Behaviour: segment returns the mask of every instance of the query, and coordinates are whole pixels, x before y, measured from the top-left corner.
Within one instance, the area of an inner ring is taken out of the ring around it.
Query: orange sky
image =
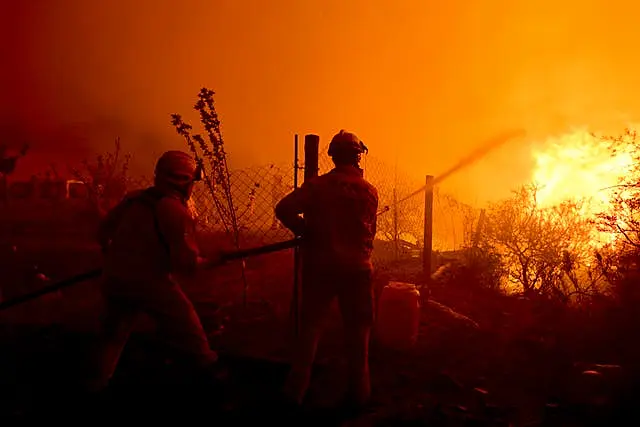
[[[635,21],[640,5],[630,1],[418,0],[190,0],[174,1],[152,0],[30,0],[2,6],[2,49],[0,121],[5,139],[30,141],[39,152],[66,151],[70,145],[88,152],[111,143],[119,134],[125,147],[148,165],[149,155],[183,145],[168,123],[171,112],[189,113],[199,88],[204,85],[218,91],[217,100],[233,165],[291,161],[293,133],[320,133],[324,144],[340,127],[356,131],[377,157],[397,158],[399,167],[419,176],[429,172],[437,174],[483,140],[512,128],[523,128],[536,138],[566,130],[569,126],[618,127],[638,119],[640,107],[637,53],[640,31]],[[501,194],[528,177],[531,157],[526,143],[506,147],[450,181],[449,186],[465,197],[483,198]]]

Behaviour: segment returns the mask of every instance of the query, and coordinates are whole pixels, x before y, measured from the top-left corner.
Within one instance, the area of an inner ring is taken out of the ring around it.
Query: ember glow
[[[534,152],[535,164],[532,180],[538,187],[537,200],[540,207],[545,208],[567,201],[581,202],[581,214],[587,219],[594,219],[598,213],[606,213],[611,207],[611,188],[619,184],[622,178],[628,174],[633,163],[633,145],[621,143],[616,153],[612,152],[608,143],[586,131],[578,131],[549,139]],[[614,242],[616,235],[596,232],[594,229],[593,245],[598,246]]]

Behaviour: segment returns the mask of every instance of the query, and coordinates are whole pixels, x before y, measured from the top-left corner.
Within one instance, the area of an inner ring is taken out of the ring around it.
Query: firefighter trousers
[[[315,271],[303,272],[301,303],[301,317],[300,334],[294,349],[291,369],[285,384],[285,397],[291,401],[301,404],[310,385],[311,372],[320,338],[333,301],[337,297],[344,326],[345,348],[347,363],[348,399],[357,404],[363,404],[368,401],[371,391],[368,355],[370,334],[374,316],[372,276],[371,271],[340,272]]]
[[[89,388],[98,390],[106,387],[115,371],[122,352],[139,316],[143,313],[150,315],[156,323],[158,332],[167,343],[181,352],[198,368],[207,368],[217,361],[217,355],[209,346],[208,339],[192,303],[177,284],[168,280],[163,283],[155,283],[150,286],[137,283],[128,283],[114,279],[106,279],[104,286],[104,293],[106,305],[105,316],[97,343],[92,352],[92,359],[89,383]]]

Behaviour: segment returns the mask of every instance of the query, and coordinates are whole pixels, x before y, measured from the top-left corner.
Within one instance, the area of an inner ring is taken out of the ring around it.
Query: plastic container
[[[378,303],[377,318],[375,331],[376,341],[383,346],[401,350],[413,347],[417,343],[420,321],[420,294],[414,284],[398,282],[390,282],[383,289]]]

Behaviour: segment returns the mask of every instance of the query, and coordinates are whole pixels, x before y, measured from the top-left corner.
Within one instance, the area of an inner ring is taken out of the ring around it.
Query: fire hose
[[[26,294],[4,302],[0,302],[0,311],[37,298],[42,296],[82,282],[98,278],[102,275],[102,268],[96,268],[96,269],[82,273],[47,286],[34,292]],[[295,238],[288,240],[263,246],[223,253],[219,262],[206,264],[206,268],[214,268],[224,264],[225,262],[271,253],[295,247],[299,244],[300,238]]]
[[[497,136],[487,141],[436,178],[429,184],[432,186],[442,181],[461,169],[470,165],[486,155],[487,153],[513,139],[524,135],[524,130],[514,130]],[[34,292],[0,303],[0,311],[37,298],[84,281],[95,279],[102,275],[102,269],[98,268],[60,281]],[[276,243],[253,248],[239,250],[222,254],[220,262],[208,264],[206,268],[214,268],[227,262],[289,249],[299,245],[301,238],[296,238]],[[395,206],[429,189],[426,184],[395,203]],[[381,210],[376,215],[381,215],[390,210],[391,206],[386,206]]]

